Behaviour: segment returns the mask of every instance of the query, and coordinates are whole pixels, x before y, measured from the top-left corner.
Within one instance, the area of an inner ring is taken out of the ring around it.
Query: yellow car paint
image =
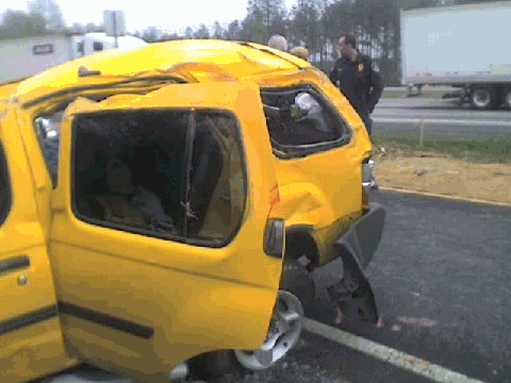
[[[12,363],[11,373],[27,379],[67,366],[77,358],[108,369],[125,371],[144,379],[149,373],[156,380],[166,381],[169,369],[181,361],[210,350],[238,348],[253,349],[261,345],[265,338],[279,286],[282,260],[267,256],[262,252],[262,234],[268,219],[283,218],[287,227],[304,225],[310,227],[318,249],[317,266],[333,259],[332,245],[362,213],[361,163],[373,148],[361,120],[345,98],[323,73],[296,56],[258,44],[208,40],[177,41],[152,44],[126,52],[114,50],[70,61],[13,84],[0,85],[5,111],[0,122],[2,142],[11,164],[18,164],[14,175],[14,209],[2,227],[2,234],[11,233],[1,242],[6,255],[23,251],[31,260],[29,283],[37,288],[37,294],[25,294],[23,288],[16,285],[18,273],[1,280],[4,296],[17,297],[22,304],[15,313],[10,306],[0,305],[0,320],[39,307],[63,302],[70,307],[86,307],[90,312],[107,314],[154,330],[149,340],[91,322],[65,312],[59,312],[60,322],[55,317],[3,338],[12,345],[0,353],[0,366]],[[247,167],[248,195],[241,230],[227,246],[219,248],[198,247],[93,225],[77,218],[73,210],[72,169],[73,121],[82,114],[118,111],[149,110],[162,108],[219,109],[234,114],[243,134],[241,138]],[[290,86],[294,84],[305,84],[317,90],[340,117],[350,134],[349,143],[299,158],[281,159],[273,153],[260,95],[261,90]],[[73,100],[66,108],[60,129],[60,156],[57,186],[53,186],[34,127],[34,118]],[[100,75],[78,76],[81,66],[90,71],[100,71]],[[21,354],[14,349],[19,342],[20,348],[37,350],[36,354]],[[66,356],[62,335],[66,336]],[[145,80],[161,76],[160,81]]]

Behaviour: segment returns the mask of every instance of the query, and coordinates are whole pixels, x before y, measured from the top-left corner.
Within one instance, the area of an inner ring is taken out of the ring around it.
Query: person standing
[[[309,61],[309,53],[307,48],[300,46],[296,46],[298,47],[294,47],[290,52],[292,54],[296,56],[301,58],[306,61]]]
[[[281,50],[282,51],[287,51],[288,47],[288,44],[286,39],[284,36],[277,34],[273,35],[272,35],[268,41],[267,45],[272,48]]]
[[[362,119],[370,136],[372,132],[372,122],[370,115],[374,109],[380,98],[384,87],[377,65],[373,63],[369,57],[360,53],[356,47],[356,40],[351,34],[343,33],[340,37],[338,43],[338,49],[341,56],[335,63],[333,68],[329,75],[330,80],[335,84],[348,100]]]

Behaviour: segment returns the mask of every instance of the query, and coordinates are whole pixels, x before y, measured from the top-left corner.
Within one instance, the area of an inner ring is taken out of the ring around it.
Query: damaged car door
[[[265,340],[278,291],[284,246],[283,225],[275,225],[279,220],[279,200],[275,172],[273,168],[258,87],[252,83],[172,85],[144,96],[130,95],[113,96],[101,102],[80,98],[67,106],[62,119],[58,184],[52,195],[53,218],[50,233],[50,252],[55,279],[58,304],[67,349],[71,355],[105,369],[127,373],[145,380],[168,382],[171,369],[183,361],[205,352],[220,349],[257,349]]]

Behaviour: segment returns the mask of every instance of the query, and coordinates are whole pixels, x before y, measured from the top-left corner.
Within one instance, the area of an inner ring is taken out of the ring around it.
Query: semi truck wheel
[[[498,102],[495,89],[491,86],[477,86],[472,89],[471,98],[471,103],[474,108],[478,110],[487,110],[491,108],[494,109],[497,102]]]
[[[415,85],[408,85],[408,97],[410,97],[417,96],[421,94],[422,86],[422,84],[419,84]]]
[[[511,88],[507,88],[506,90],[505,88],[503,95],[503,99],[505,106],[507,109],[511,109]]]

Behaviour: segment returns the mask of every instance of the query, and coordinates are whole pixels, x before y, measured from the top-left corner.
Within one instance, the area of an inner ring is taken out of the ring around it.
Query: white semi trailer
[[[425,85],[445,85],[459,88],[459,104],[470,103],[475,109],[499,109],[503,104],[511,110],[511,40],[506,37],[505,29],[511,24],[511,1],[507,1],[411,10],[401,12],[402,83],[408,86],[410,92],[419,91]]]
[[[69,60],[109,49],[115,48],[115,39],[102,33],[90,33],[83,35],[48,35],[4,40],[0,40],[0,82],[23,77],[34,74]],[[116,43],[119,49],[126,50],[147,45],[143,40],[133,36],[119,36]]]

